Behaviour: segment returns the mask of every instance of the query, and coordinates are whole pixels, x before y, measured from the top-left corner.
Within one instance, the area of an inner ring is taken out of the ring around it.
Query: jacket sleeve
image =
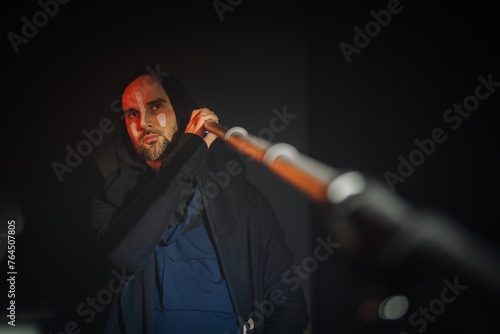
[[[92,226],[97,237],[99,245],[103,248],[114,266],[125,269],[127,273],[134,273],[143,268],[150,255],[162,237],[182,195],[186,193],[186,187],[193,187],[193,181],[195,173],[206,157],[208,149],[203,139],[194,134],[182,134],[177,145],[163,162],[157,175],[144,189],[140,194],[123,208],[117,208],[103,198],[98,198],[94,201],[92,209]]]
[[[294,255],[287,246],[284,233],[277,221],[273,208],[261,192],[255,186],[250,185],[249,193],[252,198],[251,200],[257,208],[260,229],[259,238],[260,257],[263,295],[269,311],[264,322],[264,333],[285,334],[303,333],[309,322],[309,316],[307,312],[307,303],[304,294],[301,281],[292,270],[294,262]]]

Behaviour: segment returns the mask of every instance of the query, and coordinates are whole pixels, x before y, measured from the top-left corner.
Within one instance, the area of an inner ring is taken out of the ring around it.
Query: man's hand
[[[185,133],[192,133],[196,134],[205,140],[208,147],[210,147],[211,143],[217,138],[215,134],[209,133],[204,137],[204,123],[207,121],[212,121],[218,123],[218,118],[213,112],[206,108],[203,108],[194,110],[191,115],[190,120],[186,128]]]

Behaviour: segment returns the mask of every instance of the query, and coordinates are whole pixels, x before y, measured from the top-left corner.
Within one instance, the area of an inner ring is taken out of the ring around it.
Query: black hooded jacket
[[[221,270],[226,282],[240,328],[246,324],[249,333],[302,333],[308,322],[305,299],[298,278],[290,273],[290,269],[293,264],[293,256],[286,244],[283,231],[279,226],[272,208],[259,190],[246,179],[244,165],[238,154],[229,150],[221,140],[214,140],[209,150],[203,139],[194,134],[183,133],[195,104],[181,83],[172,75],[158,78],[170,99],[178,121],[179,128],[168,155],[163,161],[157,176],[145,162],[140,159],[131,144],[122,114],[115,113],[117,128],[114,134],[116,156],[119,168],[106,178],[104,191],[94,202],[92,213],[92,226],[99,246],[118,271],[133,276],[113,300],[105,333],[153,334],[155,279],[154,250],[181,204],[193,192],[195,182],[201,190],[204,206],[204,213],[209,226],[208,231],[217,254]],[[219,182],[215,181],[219,174]]]

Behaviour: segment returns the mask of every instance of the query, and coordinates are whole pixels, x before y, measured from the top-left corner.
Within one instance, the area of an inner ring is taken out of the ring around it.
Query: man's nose
[[[143,130],[145,130],[149,127],[152,127],[152,115],[146,111],[145,112],[141,112],[141,118],[140,125]]]

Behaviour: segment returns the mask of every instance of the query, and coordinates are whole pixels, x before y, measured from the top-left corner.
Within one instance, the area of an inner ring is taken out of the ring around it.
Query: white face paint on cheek
[[[156,116],[161,127],[165,127],[166,125],[166,118],[165,113],[161,113]]]
[[[136,122],[132,122],[131,125],[131,131],[134,138],[138,138],[137,137]]]

